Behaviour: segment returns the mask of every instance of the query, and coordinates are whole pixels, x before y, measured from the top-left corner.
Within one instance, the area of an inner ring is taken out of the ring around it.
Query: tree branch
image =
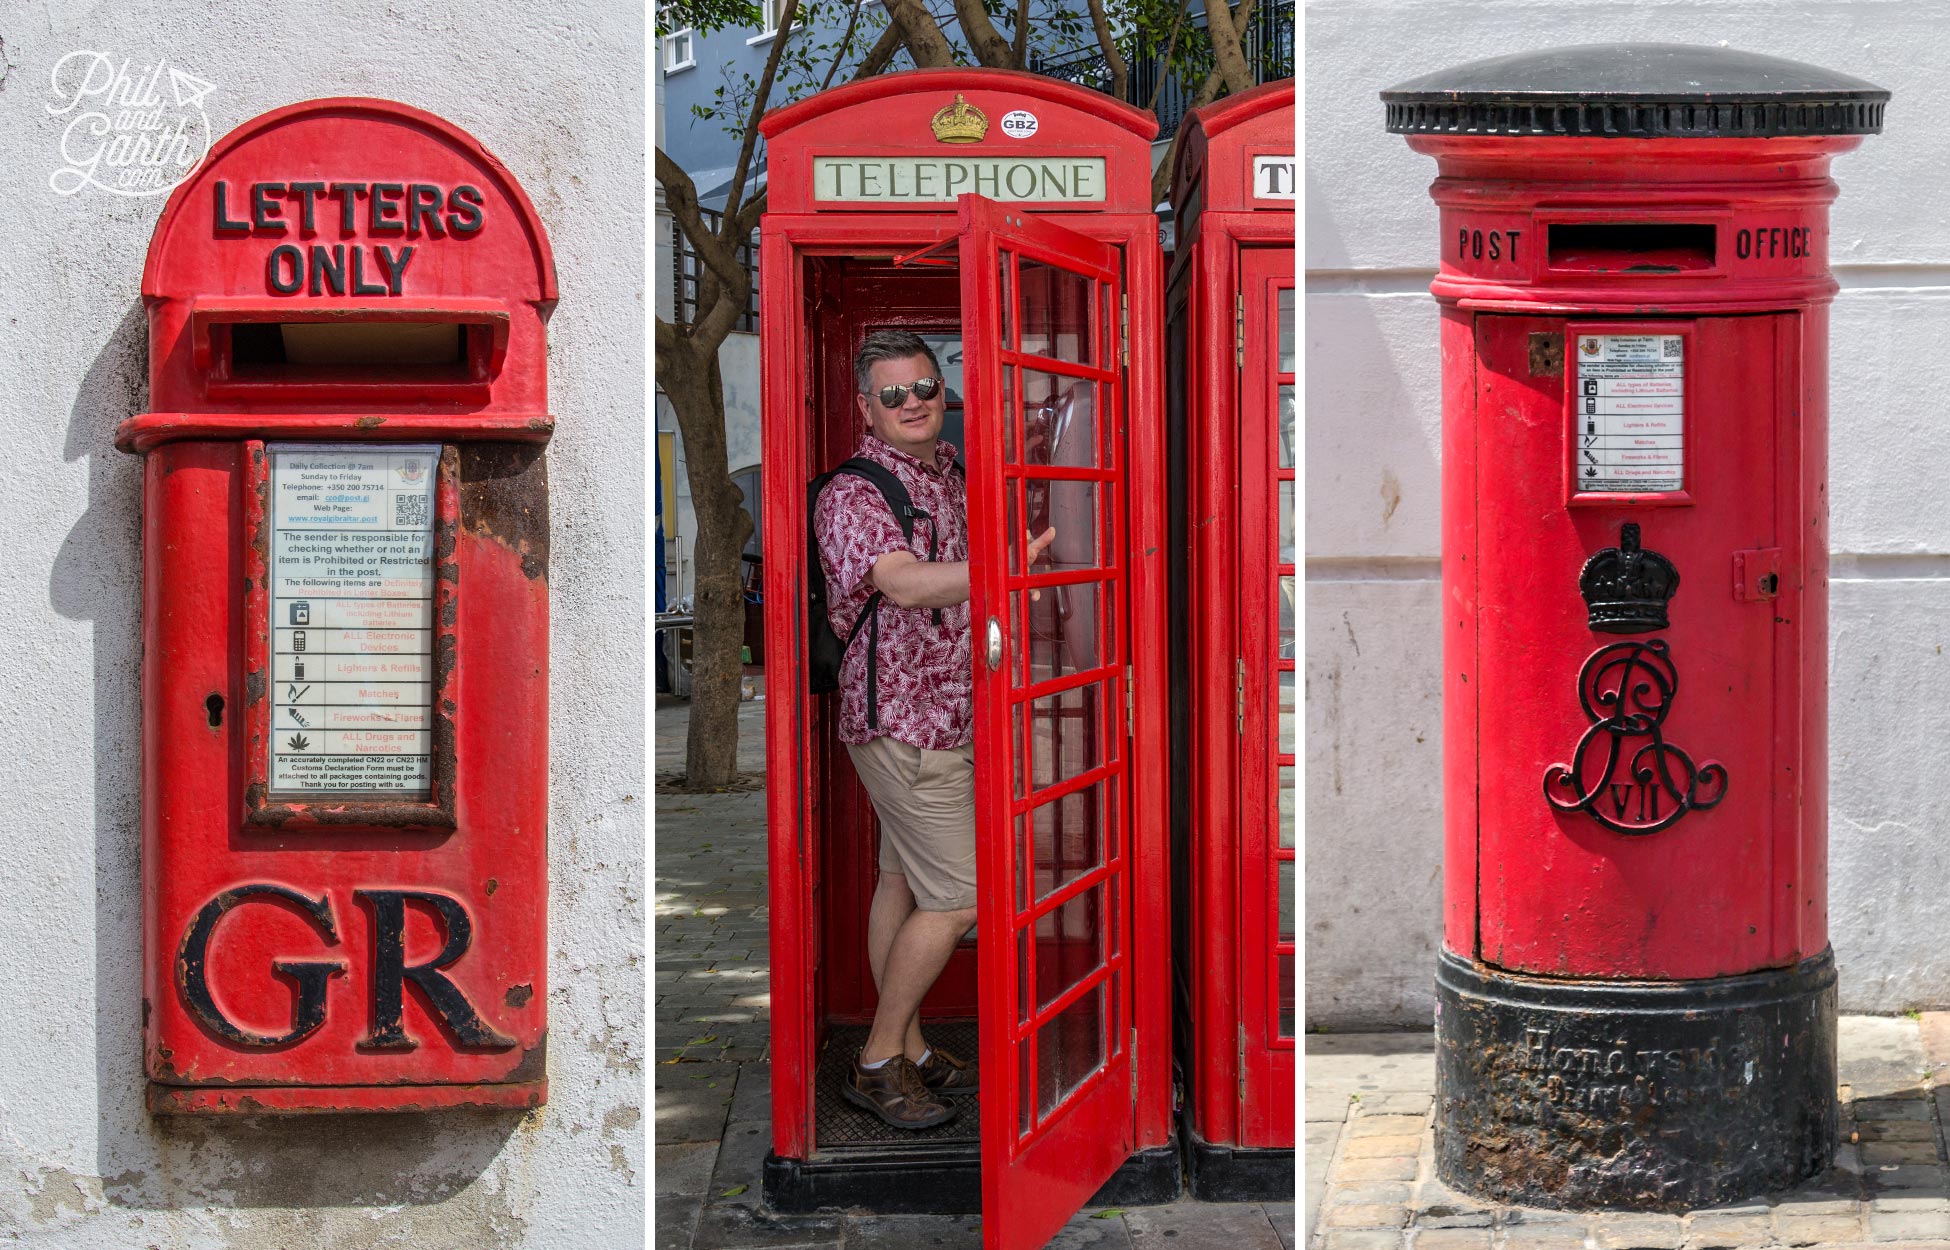
[[[1151,195],[1153,204],[1161,202],[1169,193],[1176,157],[1184,132],[1183,122],[1175,132],[1153,176]],[[1215,68],[1206,78],[1186,108],[1188,113],[1211,103],[1218,95],[1225,81]],[[1252,0],[1247,0],[1248,7]]]
[[[1128,65],[1116,48],[1105,10],[1103,0],[1088,0],[1088,8],[1099,44],[1110,70],[1111,80],[1109,94],[1118,101],[1127,101],[1129,72]]]
[[[655,150],[656,178],[665,191],[665,203],[697,255],[711,273],[728,285],[742,280],[742,269],[731,252],[705,224],[699,209],[695,185],[687,174],[659,147]]]
[[[694,324],[690,338],[692,349],[715,361],[718,350],[744,311],[744,303],[749,294],[748,289],[734,298],[725,298],[722,292]]]
[[[1015,26],[1013,50],[1014,63],[1019,68],[1027,69],[1027,52],[1030,18],[1031,0],[1019,0],[1018,11]]]
[[[1216,70],[1222,77],[1230,93],[1244,92],[1254,85],[1252,72],[1244,53],[1242,37],[1250,22],[1254,0],[1242,0],[1236,10],[1224,3],[1207,6],[1208,34],[1215,56]]]
[[[861,10],[861,5],[857,2],[850,4],[848,21],[828,71],[818,90],[822,93],[829,88],[847,52],[850,48]]]
[[[792,24],[798,12],[798,0],[786,0],[779,17],[777,30],[755,91],[751,114],[747,119],[739,155],[725,201],[725,219],[728,224],[735,215],[734,209],[740,205],[746,179],[759,134],[758,124],[767,106],[779,63],[791,34]]]
[[[667,363],[676,359],[678,353],[685,349],[683,337],[675,326],[660,317],[654,319],[655,335],[655,345],[658,356]]]
[[[755,192],[738,213],[738,232],[734,237],[738,239],[748,238],[752,230],[756,228],[769,200],[769,186]]]
[[[979,64],[991,68],[1022,68],[1012,59],[1012,47],[996,30],[981,0],[952,0],[959,21]]]
[[[904,44],[900,25],[890,19],[888,26],[874,46],[866,54],[850,81],[857,81],[877,75],[887,68]]]
[[[917,68],[952,68],[955,64],[954,54],[934,17],[919,0],[883,0],[894,26],[902,32],[901,39],[913,58]]]
[[[1146,111],[1155,114],[1165,86],[1171,77],[1169,69],[1183,23],[1188,14],[1190,0],[1180,0],[1179,5],[1163,57],[1160,63],[1161,69],[1157,77],[1157,82],[1150,100],[1145,106]]]

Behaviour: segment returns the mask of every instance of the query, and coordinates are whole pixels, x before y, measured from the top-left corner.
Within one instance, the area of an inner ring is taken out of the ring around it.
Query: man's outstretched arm
[[[969,565],[967,561],[923,561],[908,551],[893,551],[879,556],[872,567],[870,579],[896,606],[904,608],[943,608],[959,605],[969,599]],[[1026,561],[1033,566],[1056,536],[1053,527],[1029,542]]]

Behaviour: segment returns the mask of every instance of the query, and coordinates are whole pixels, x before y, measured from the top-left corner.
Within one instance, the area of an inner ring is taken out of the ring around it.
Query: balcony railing
[[[1274,81],[1294,75],[1295,35],[1293,0],[1257,4],[1241,44],[1256,83]],[[1160,142],[1174,136],[1198,89],[1199,81],[1188,81],[1172,75],[1160,56],[1138,57],[1131,48],[1120,48],[1129,70],[1130,99],[1142,106],[1156,94]],[[1029,69],[1040,74],[1107,93],[1110,88],[1109,65],[1101,50],[1093,48],[1055,57],[1032,56]],[[1202,16],[1192,20],[1203,24]]]

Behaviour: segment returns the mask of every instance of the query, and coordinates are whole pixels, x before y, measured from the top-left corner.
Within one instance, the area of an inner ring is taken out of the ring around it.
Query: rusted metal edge
[[[115,444],[120,451],[142,455],[167,442],[195,439],[235,440],[278,439],[360,441],[370,439],[439,441],[444,443],[491,442],[547,443],[555,430],[555,417],[545,412],[499,414],[403,412],[380,415],[353,413],[294,414],[145,412],[125,419],[116,427]]]
[[[459,1085],[181,1087],[149,1081],[145,1098],[148,1111],[154,1115],[304,1115],[354,1112],[391,1113],[475,1109],[528,1110],[547,1103],[547,1080]]]

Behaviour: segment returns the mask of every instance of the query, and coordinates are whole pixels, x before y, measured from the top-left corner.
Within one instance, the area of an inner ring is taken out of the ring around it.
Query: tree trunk
[[[892,22],[902,33],[902,39],[917,68],[951,68],[956,64],[953,50],[931,14],[921,0],[882,0]]]
[[[753,529],[750,518],[740,507],[740,491],[729,481],[722,383],[716,351],[700,359],[695,347],[689,344],[664,356],[662,385],[678,416],[697,527],[693,558],[694,587],[691,712],[687,739],[686,778],[690,790],[724,788],[736,779],[744,614],[740,554]]]
[[[1229,94],[1243,93],[1254,85],[1252,68],[1246,57],[1243,46],[1243,37],[1249,26],[1255,0],[1243,0],[1234,8],[1225,3],[1209,5],[1207,11],[1207,26],[1210,43],[1214,54],[1216,71],[1221,77]]]

